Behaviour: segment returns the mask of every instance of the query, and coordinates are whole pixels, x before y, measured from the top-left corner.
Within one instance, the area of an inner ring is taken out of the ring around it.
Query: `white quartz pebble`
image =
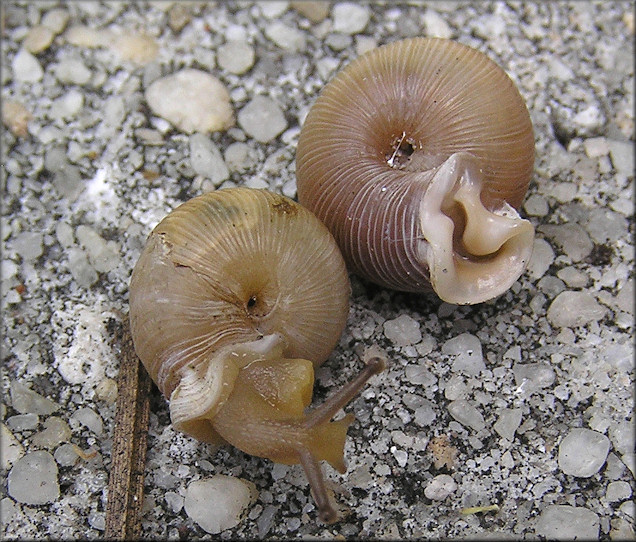
[[[346,34],[355,34],[364,30],[369,21],[370,15],[367,6],[351,2],[343,2],[334,5],[332,9],[333,25],[334,31]]]
[[[486,367],[483,358],[481,343],[479,339],[474,335],[467,333],[463,333],[446,341],[442,347],[442,353],[447,355],[454,356],[452,367],[452,372],[463,372],[470,375],[475,376],[479,375]]]
[[[548,309],[547,314],[548,321],[553,325],[557,327],[579,327],[591,322],[595,322],[600,320],[606,315],[607,310],[604,306],[600,305],[592,295],[583,291],[563,291],[553,301]]]
[[[211,180],[213,184],[218,185],[229,177],[229,171],[217,146],[208,136],[200,133],[195,133],[190,136],[190,159],[192,167],[196,173],[205,177]]]
[[[238,122],[242,129],[249,135],[261,143],[267,143],[283,132],[287,126],[287,122],[282,111],[276,102],[270,98],[262,95],[257,95],[241,109],[238,115]]]
[[[565,474],[581,477],[589,477],[598,472],[605,463],[610,449],[610,441],[606,436],[598,432],[585,428],[573,428],[562,441],[559,446],[558,461],[559,466]]]
[[[403,314],[394,319],[385,321],[383,325],[385,336],[397,346],[407,346],[418,343],[423,338],[420,329],[420,324],[410,316]]]
[[[206,133],[224,130],[234,125],[234,118],[229,95],[224,85],[218,79],[203,71],[188,68],[154,81],[147,89],[145,95],[147,102],[154,114],[168,121],[182,131],[189,134],[196,132]]]
[[[36,451],[28,454],[19,459],[13,466],[8,476],[7,489],[10,496],[20,503],[32,505],[45,504],[55,501],[59,496],[58,469],[52,455],[45,451]]]
[[[471,404],[467,400],[459,399],[451,402],[448,406],[448,411],[454,419],[463,425],[478,431],[485,427],[484,419],[481,413]]]
[[[12,64],[13,76],[16,81],[24,83],[33,83],[39,81],[43,76],[43,70],[37,58],[25,49],[20,49],[13,59]]]
[[[255,497],[255,487],[238,478],[222,475],[217,475],[212,477],[192,482],[188,487],[186,491],[184,507],[187,514],[208,533],[215,534],[231,528],[238,524],[240,520]]]
[[[424,491],[425,496],[429,499],[436,500],[443,500],[451,494],[457,489],[457,485],[453,478],[446,474],[440,474],[433,478],[428,484]]]
[[[535,529],[536,533],[550,540],[597,540],[599,533],[599,518],[597,514],[586,508],[567,505],[549,505],[543,511],[537,520]]]

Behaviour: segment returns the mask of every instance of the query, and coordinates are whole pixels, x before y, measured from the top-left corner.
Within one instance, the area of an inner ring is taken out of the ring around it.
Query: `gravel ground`
[[[567,538],[634,539],[634,354],[633,349],[634,21],[633,2],[468,2],[321,4],[308,13],[291,2],[7,2],[2,3],[2,194],[2,313],[3,354],[2,391],[3,538],[98,538],[103,536],[118,365],[110,338],[126,317],[129,276],[149,231],[177,204],[216,187],[242,185],[267,188],[295,198],[294,151],[303,119],[323,85],[352,58],[377,45],[415,35],[450,37],[487,53],[511,75],[527,102],[535,128],[537,151],[535,175],[522,210],[538,230],[530,267],[507,294],[478,306],[452,306],[429,296],[414,296],[384,290],[354,277],[349,325],[331,359],[317,372],[316,401],[327,396],[360,369],[359,353],[372,344],[385,351],[391,363],[347,409],[357,415],[346,444],[347,471],[344,476],[324,467],[344,519],[331,527],[320,524],[302,470],[251,457],[229,448],[216,450],[172,430],[165,401],[153,390],[142,535],[148,538],[203,538],[218,527],[205,522],[194,497],[230,475],[246,482],[225,484],[220,496],[248,494],[245,510],[224,509],[216,524],[231,525],[233,516],[244,516],[220,537],[301,537]],[[175,111],[164,88],[156,106],[146,89],[188,67],[217,77],[216,102],[225,104],[212,119],[203,119],[195,97]],[[184,107],[194,118],[176,120]]]

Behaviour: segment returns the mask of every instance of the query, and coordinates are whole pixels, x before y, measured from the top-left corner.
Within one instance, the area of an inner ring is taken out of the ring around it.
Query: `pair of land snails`
[[[382,46],[353,61],[326,86],[305,120],[296,152],[299,203],[267,191],[240,188],[220,190],[194,198],[175,209],[153,230],[132,274],[130,289],[130,318],[135,350],[169,403],[173,426],[205,442],[227,442],[245,452],[286,464],[303,464],[322,520],[329,523],[337,519],[322,478],[321,459],[344,473],[343,446],[352,415],[335,422],[331,420],[383,366],[384,361],[373,357],[357,377],[319,407],[305,411],[311,401],[315,368],[327,359],[343,331],[348,316],[350,285],[346,268],[386,287],[413,292],[435,291],[441,299],[458,304],[479,303],[505,292],[522,272],[530,256],[534,230],[517,212],[533,171],[534,147],[532,126],[524,101],[504,71],[480,52],[450,40],[413,38]]]

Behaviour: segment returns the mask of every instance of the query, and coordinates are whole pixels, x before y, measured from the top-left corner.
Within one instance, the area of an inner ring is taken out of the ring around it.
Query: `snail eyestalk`
[[[249,454],[267,458],[282,464],[301,464],[305,470],[321,519],[327,523],[335,521],[337,516],[328,496],[319,462],[324,460],[341,473],[345,473],[344,446],[347,429],[355,418],[350,414],[332,423],[331,418],[344,406],[358,394],[370,377],[382,370],[383,362],[378,359],[372,361],[349,383],[318,407],[305,413],[304,409],[310,404],[314,379],[313,366],[308,360],[277,358],[278,347],[269,352],[258,354],[260,359],[253,359],[239,370],[233,389],[222,406],[210,421],[220,436],[235,447]]]
[[[343,407],[355,397],[366,383],[372,376],[381,372],[385,367],[384,361],[377,356],[370,360],[362,371],[352,380],[321,405],[310,412],[304,424],[307,429],[326,423]],[[334,523],[337,519],[337,512],[333,507],[326,491],[322,471],[318,462],[310,450],[306,449],[300,449],[300,460],[309,482],[319,513],[319,517],[327,524]],[[347,427],[354,420],[353,415],[349,414],[342,421]],[[344,472],[344,462],[342,462],[342,470],[337,468],[340,472]],[[342,461],[342,451],[339,457]]]

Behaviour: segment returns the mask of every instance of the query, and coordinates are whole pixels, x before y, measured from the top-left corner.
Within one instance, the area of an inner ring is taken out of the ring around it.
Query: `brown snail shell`
[[[481,52],[449,40],[430,38],[412,38],[375,48],[348,65],[325,87],[304,121],[297,149],[296,168],[299,201],[313,212],[330,228],[351,270],[381,285],[404,291],[423,292],[433,288],[440,298],[451,303],[468,304],[481,302],[505,292],[525,269],[531,253],[535,228],[516,212],[529,185],[534,163],[534,142],[532,126],[525,103],[507,74]]]
[[[303,463],[323,520],[334,521],[335,513],[326,495],[318,461],[325,460],[344,473],[343,446],[352,415],[332,423],[329,419],[357,393],[369,377],[381,369],[381,362],[370,363],[359,375],[319,407],[309,412],[304,412],[311,400],[315,368],[327,359],[339,339],[348,317],[350,285],[344,262],[332,235],[312,213],[293,201],[268,191],[237,188],[207,193],[182,204],[156,225],[133,271],[130,288],[130,312],[131,330],[136,352],[163,394],[170,400],[170,416],[175,427],[205,442],[225,441],[250,454],[285,463]]]

